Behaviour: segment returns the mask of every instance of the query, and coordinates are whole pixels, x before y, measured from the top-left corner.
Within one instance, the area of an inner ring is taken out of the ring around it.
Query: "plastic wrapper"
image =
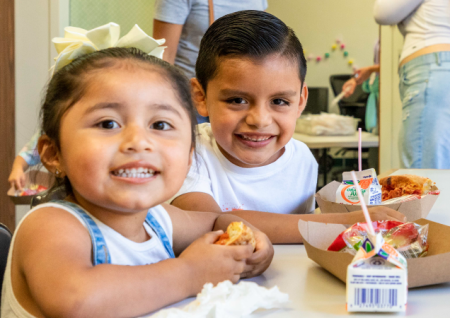
[[[297,132],[309,135],[320,136],[324,136],[347,135],[351,135],[355,134],[359,119],[356,119],[350,116],[345,116],[334,114],[326,113],[322,113],[318,115],[313,115],[311,114],[302,116],[297,120],[296,129]]]
[[[428,249],[427,237],[428,235],[428,224],[422,226],[411,222],[406,223],[395,221],[378,221],[372,223],[376,233],[381,233],[386,243],[393,247],[406,258],[416,258],[426,256]],[[348,252],[352,254],[356,254],[362,244],[367,237],[368,228],[366,223],[357,223],[341,233],[329,247],[327,251],[337,251]]]
[[[47,190],[47,187],[46,187],[42,185],[30,185],[29,187],[25,188],[21,191],[16,191],[15,194],[17,196],[26,196],[35,195],[43,191]]]

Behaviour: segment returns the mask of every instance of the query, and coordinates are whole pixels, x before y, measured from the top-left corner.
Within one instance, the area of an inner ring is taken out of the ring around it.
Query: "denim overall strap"
[[[89,232],[91,238],[92,244],[92,262],[94,266],[101,264],[109,264],[111,263],[109,250],[108,249],[103,235],[97,225],[94,221],[81,207],[76,204],[65,201],[59,200],[50,202],[60,204],[68,208],[77,213],[78,216],[84,221],[85,225]]]
[[[175,258],[175,256],[172,247],[168,238],[164,230],[158,222],[152,215],[149,210],[147,214],[146,220],[145,220],[147,223],[153,230],[157,235],[163,244],[166,250],[171,258]]]

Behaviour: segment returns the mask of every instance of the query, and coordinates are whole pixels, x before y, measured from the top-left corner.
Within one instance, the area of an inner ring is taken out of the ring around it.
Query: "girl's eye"
[[[160,121],[153,123],[151,126],[152,129],[159,130],[167,130],[172,128],[171,125],[166,122]]]
[[[120,127],[117,122],[116,122],[112,120],[104,120],[98,124],[100,128],[107,129],[115,129],[120,128]]]
[[[278,105],[286,105],[288,106],[289,104],[290,103],[282,99],[275,99],[271,102],[273,102],[273,104]]]
[[[242,104],[246,103],[246,100],[242,98],[234,98],[227,100],[228,103],[237,104]]]

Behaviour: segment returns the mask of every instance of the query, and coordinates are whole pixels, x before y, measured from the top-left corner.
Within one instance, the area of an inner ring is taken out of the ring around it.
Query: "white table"
[[[304,134],[298,133],[294,133],[293,138],[303,142],[311,149],[318,149],[338,147],[347,148],[354,148],[358,147],[358,133],[348,136],[312,136]],[[379,147],[379,136],[366,132],[362,132],[362,147],[365,148]]]
[[[361,314],[348,314],[345,309],[346,297],[345,284],[330,274],[308,258],[303,245],[275,245],[275,256],[271,265],[264,274],[249,280],[269,288],[277,285],[282,292],[288,293],[291,301],[288,307],[284,309],[277,309],[255,313],[250,317],[280,317],[302,317],[306,318],[346,316],[357,317],[378,317],[387,315],[373,313]],[[389,316],[426,317],[438,318],[450,316],[450,283],[426,287],[411,289],[408,294],[408,305],[406,313],[389,314]],[[445,224],[450,226],[450,170],[398,170],[395,174],[413,173],[417,175],[426,176],[435,181],[441,193],[428,217],[431,220]],[[192,298],[173,305],[177,307],[182,307],[194,299]]]
[[[311,149],[322,149],[322,159],[320,164],[324,167],[323,184],[326,185],[327,183],[327,153],[329,148],[358,148],[358,134],[356,131],[354,135],[346,136],[314,136],[298,133],[294,133],[293,138],[297,140],[301,141],[307,145]],[[379,136],[366,132],[362,132],[362,148],[368,148],[379,147]]]

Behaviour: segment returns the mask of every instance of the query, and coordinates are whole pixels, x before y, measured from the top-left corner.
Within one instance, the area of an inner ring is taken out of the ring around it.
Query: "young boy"
[[[306,105],[308,90],[305,83],[306,63],[301,44],[293,31],[280,20],[269,13],[257,11],[241,11],[224,16],[213,23],[203,37],[196,66],[196,78],[192,79],[193,96],[199,115],[210,117],[210,124],[198,125],[197,152],[194,162],[184,184],[171,203],[185,210],[228,212],[238,215],[247,220],[266,233],[273,242],[302,242],[297,225],[299,219],[333,223],[353,223],[365,220],[362,212],[311,215],[315,205],[314,195],[317,181],[317,163],[306,145],[292,138],[297,120]],[[371,211],[373,220],[384,219],[403,219],[403,214],[389,209],[375,209]]]

